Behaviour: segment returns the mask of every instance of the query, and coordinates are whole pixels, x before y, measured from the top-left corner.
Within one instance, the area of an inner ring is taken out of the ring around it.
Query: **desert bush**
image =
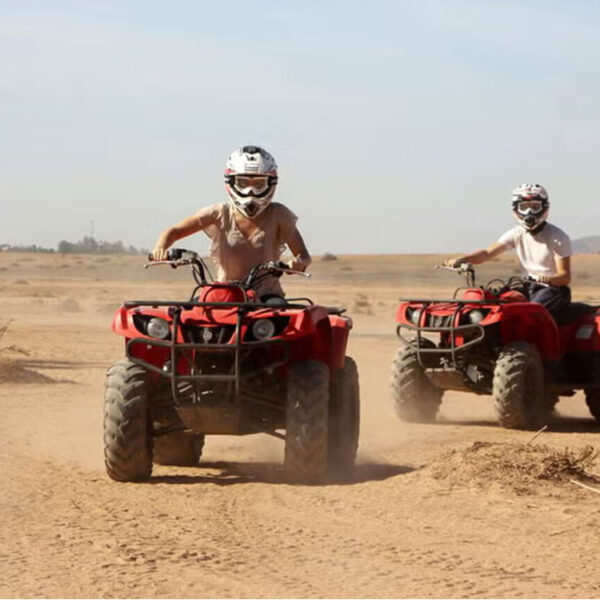
[[[81,308],[79,302],[75,299],[69,297],[64,299],[59,305],[59,309],[64,312],[81,312]]]
[[[327,252],[325,252],[322,257],[322,261],[333,261],[338,260],[338,257],[335,255],[331,253]]]
[[[354,312],[360,314],[367,314],[371,315],[375,313],[374,312],[371,304],[368,298],[365,294],[359,293],[354,299]]]
[[[594,466],[599,453],[591,446],[572,450],[568,448],[558,449],[539,444],[495,443],[478,441],[463,450],[453,450],[436,460],[431,466],[432,476],[436,479],[445,479],[452,485],[469,485],[486,486],[495,485],[512,489],[521,494],[536,493],[543,481],[555,484],[566,483],[573,477],[598,483],[599,479],[587,471]]]

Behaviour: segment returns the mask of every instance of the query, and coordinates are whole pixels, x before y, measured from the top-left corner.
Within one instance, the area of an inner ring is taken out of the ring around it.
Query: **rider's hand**
[[[168,250],[160,246],[156,246],[152,252],[151,251],[152,260],[156,261],[167,260],[168,258]]]
[[[289,264],[290,270],[292,270],[304,272],[307,266],[299,257],[295,257]]]
[[[463,261],[462,257],[458,257],[454,258],[445,260],[442,264],[447,267],[453,268],[457,268]]]

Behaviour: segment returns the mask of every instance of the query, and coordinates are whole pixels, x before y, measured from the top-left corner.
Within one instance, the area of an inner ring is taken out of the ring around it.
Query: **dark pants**
[[[540,303],[548,310],[555,320],[559,320],[568,307],[571,301],[571,289],[567,286],[546,286],[534,283],[529,287],[527,295],[532,302]]]

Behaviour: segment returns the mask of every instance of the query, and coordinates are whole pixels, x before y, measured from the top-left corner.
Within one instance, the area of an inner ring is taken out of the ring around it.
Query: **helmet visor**
[[[234,181],[235,187],[242,192],[246,193],[251,190],[257,193],[261,193],[268,187],[269,181],[268,176],[260,175],[236,175]]]
[[[539,200],[521,200],[515,203],[515,208],[517,212],[523,215],[530,214],[530,213],[537,214],[543,210],[543,201]]]

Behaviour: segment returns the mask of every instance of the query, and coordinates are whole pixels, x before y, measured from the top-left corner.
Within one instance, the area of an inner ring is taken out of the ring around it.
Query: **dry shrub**
[[[54,298],[55,296],[54,292],[53,292],[49,290],[36,290],[38,291],[34,291],[31,295],[36,298]]]
[[[52,383],[55,381],[44,375],[29,369],[23,364],[22,360],[14,355],[29,355],[28,351],[15,345],[0,348],[0,383]],[[5,333],[8,327],[8,324],[0,328],[0,332]]]
[[[13,282],[17,285],[29,285],[29,281],[22,279],[20,279]]]
[[[2,338],[6,333],[12,320],[12,319],[7,322],[4,325],[0,326],[0,341]]]
[[[12,353],[26,356],[30,356],[30,352],[29,351],[14,344],[11,345],[4,348],[0,348],[0,353]]]
[[[338,260],[338,257],[331,253],[328,252],[324,253],[322,257],[322,261],[334,261]]]
[[[81,312],[81,308],[79,302],[75,299],[69,297],[64,299],[59,305],[59,309],[63,312],[68,312],[72,313],[77,312]]]
[[[365,294],[360,293],[355,296],[354,300],[354,304],[353,311],[358,314],[366,314],[370,315],[374,314],[372,306],[368,298]]]
[[[54,380],[42,374],[25,367],[20,360],[6,355],[0,349],[0,383],[54,383]]]
[[[535,494],[536,488],[545,483],[562,484],[573,478],[593,482],[600,482],[598,478],[586,472],[595,462],[599,453],[591,446],[571,450],[567,448],[560,450],[539,444],[495,443],[477,441],[464,450],[454,450],[444,455],[430,466],[432,476],[436,479],[442,479],[454,486],[466,486],[473,485],[484,487],[495,485],[512,490],[520,494]]]

